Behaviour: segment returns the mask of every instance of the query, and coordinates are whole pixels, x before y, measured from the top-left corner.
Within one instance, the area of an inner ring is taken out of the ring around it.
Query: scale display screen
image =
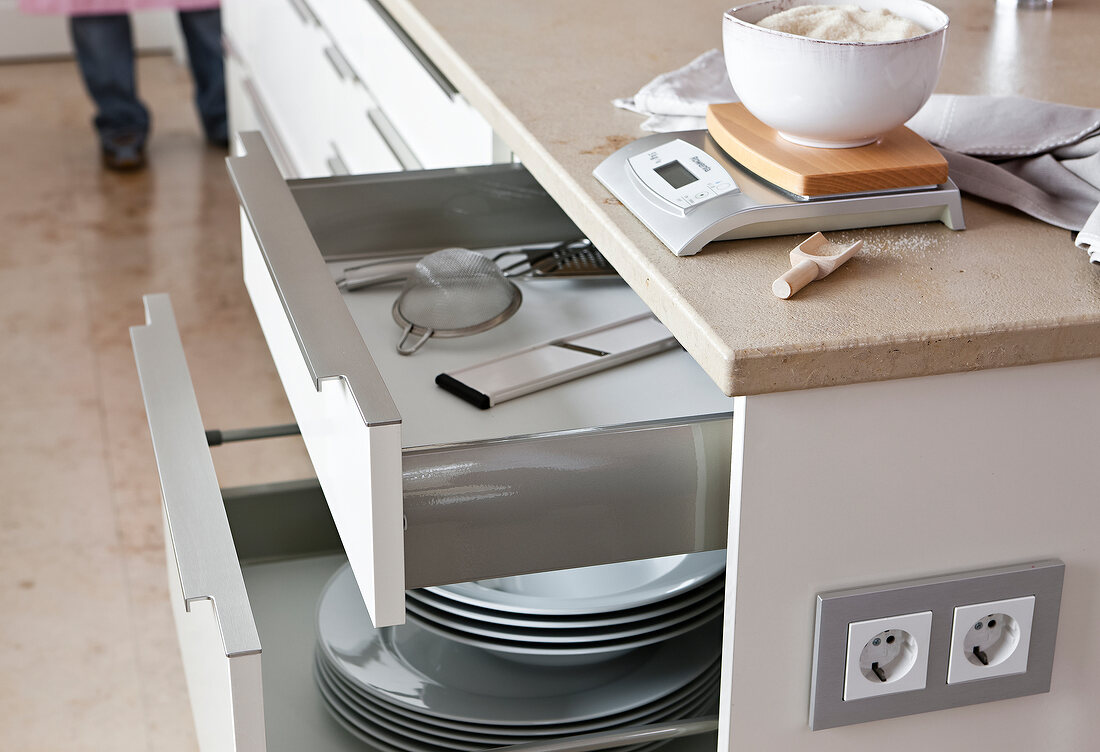
[[[678,189],[697,180],[694,174],[687,169],[678,161],[674,160],[654,169],[654,171],[674,189]]]

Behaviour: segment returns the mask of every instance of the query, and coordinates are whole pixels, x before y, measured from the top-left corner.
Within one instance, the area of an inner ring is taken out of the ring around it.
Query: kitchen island
[[[986,202],[965,200],[967,231],[955,232],[935,223],[843,233],[865,241],[864,253],[790,302],[777,300],[769,290],[797,239],[788,237],[716,243],[693,258],[676,258],[590,175],[601,159],[642,135],[639,116],[612,108],[610,102],[721,42],[722,3],[611,2],[518,4],[499,0],[381,0],[392,16],[486,120],[722,389],[735,399],[728,591],[720,750],[966,749],[981,744],[1010,749],[1082,750],[1100,736],[1094,698],[1100,690],[1100,649],[1092,639],[1100,563],[1093,432],[1100,423],[1100,272],[1072,242],[1071,234]],[[815,596],[818,592],[1046,558],[1067,562],[1052,688],[1050,693],[819,732],[807,726]],[[938,2],[953,19],[939,92],[1015,94],[1096,107],[1100,94],[1090,42],[1100,24],[1100,8],[1083,2],[1056,2],[1052,11],[1027,13],[985,2]]]

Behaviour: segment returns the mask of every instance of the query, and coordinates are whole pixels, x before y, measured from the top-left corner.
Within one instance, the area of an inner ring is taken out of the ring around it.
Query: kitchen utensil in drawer
[[[561,278],[618,279],[618,273],[588,239],[583,238],[557,244],[549,247],[525,248],[503,251],[490,257],[498,264],[506,277],[512,278],[557,279]],[[339,289],[349,291],[406,280],[414,271],[417,262],[425,256],[421,253],[414,252],[381,257],[346,267],[336,281]]]
[[[384,257],[356,264],[345,268],[342,276],[336,279],[337,287],[342,290],[349,291],[396,282],[404,282],[415,269],[416,265],[425,255],[416,253]]]
[[[478,364],[438,375],[434,381],[437,385],[481,409],[487,409],[502,402],[668,350],[678,347],[676,339],[653,315],[646,313],[593,329],[562,337]]]
[[[503,323],[515,313],[522,301],[522,294],[516,285],[504,277],[499,267],[483,255],[463,248],[449,248],[427,255],[418,262],[393,307],[393,317],[405,329],[396,349],[402,355],[412,355],[431,337],[457,337],[480,333]],[[418,337],[414,342],[408,342],[411,336]]]
[[[550,248],[531,248],[502,252],[493,257],[507,277],[554,278],[579,277],[584,278],[617,278],[618,275],[614,268],[586,237],[559,244]],[[515,261],[510,259],[519,256]]]

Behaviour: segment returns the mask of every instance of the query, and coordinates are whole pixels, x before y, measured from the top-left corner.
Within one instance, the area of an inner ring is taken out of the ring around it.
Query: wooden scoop
[[[862,247],[862,239],[846,247],[829,241],[818,231],[790,252],[791,269],[773,282],[772,291],[779,298],[788,299],[810,282],[827,276],[853,256]]]

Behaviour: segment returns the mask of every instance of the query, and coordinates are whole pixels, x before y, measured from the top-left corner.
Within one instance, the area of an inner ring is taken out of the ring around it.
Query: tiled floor
[[[236,427],[288,422],[292,419],[241,281],[237,204],[220,154],[203,143],[193,111],[188,73],[166,57],[142,59],[139,84],[155,118],[147,171],[129,176],[102,172],[90,124],[91,108],[71,62],[0,65],[0,404],[0,748],[13,751],[194,750],[196,745],[167,596],[158,481],[127,329],[144,321],[141,294],[166,291],[171,295],[206,427]],[[299,440],[280,439],[214,449],[215,463],[222,486],[310,476],[313,472]]]

